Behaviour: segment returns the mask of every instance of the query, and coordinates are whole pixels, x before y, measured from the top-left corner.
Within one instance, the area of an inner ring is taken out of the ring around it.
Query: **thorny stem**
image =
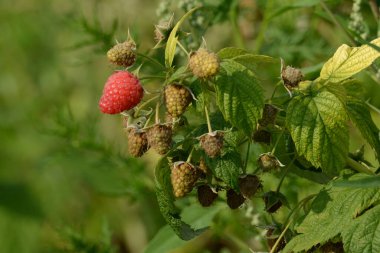
[[[178,41],[177,42],[178,46],[185,52],[188,57],[189,55],[189,53],[182,44]]]
[[[337,27],[343,31],[346,36],[353,45],[356,45],[356,43],[354,39],[352,37],[341,24],[336,18],[329,8],[328,7],[323,0],[319,2],[320,3],[322,7],[327,13],[330,17],[333,22]]]
[[[284,236],[286,232],[287,231],[294,220],[294,218],[293,214],[308,201],[316,196],[316,194],[313,194],[306,197],[298,203],[296,207],[291,211],[288,217],[286,222],[287,224],[284,229],[280,235],[277,239],[270,252],[270,253],[274,253],[279,244],[281,240]]]
[[[267,30],[268,25],[270,20],[269,17],[272,10],[273,4],[273,0],[268,0],[266,4],[264,15],[264,19],[261,24],[258,36],[256,37],[256,41],[255,50],[253,50],[257,53],[260,53],[261,48],[264,41],[265,35],[265,33]]]
[[[237,23],[238,19],[238,1],[235,1],[235,3],[231,8],[229,15],[232,29],[234,35],[233,37],[235,40],[235,42],[238,47],[245,48],[244,44],[244,40],[239,29],[238,22]]]
[[[208,130],[209,133],[212,133],[212,130],[210,121],[207,107],[206,105],[204,108],[207,122]]]
[[[283,168],[284,172],[278,185],[276,190],[277,194],[280,190],[282,184],[286,176],[289,171],[290,168],[294,161],[295,161],[296,157],[294,157],[291,161],[291,162],[287,164],[285,168],[284,169]]]
[[[354,160],[352,158],[348,158],[347,163],[351,168],[359,172],[371,175],[372,175],[376,174],[371,170],[365,166]]]

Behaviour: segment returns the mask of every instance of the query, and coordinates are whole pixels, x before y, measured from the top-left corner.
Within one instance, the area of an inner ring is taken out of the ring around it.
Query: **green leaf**
[[[244,49],[232,47],[228,47],[220,50],[217,54],[220,59],[229,59],[242,55],[248,54],[248,51]]]
[[[336,182],[333,185],[336,187],[341,187],[360,188],[367,188],[380,187],[380,176],[373,176],[371,177],[365,177],[360,179],[354,180],[344,180]]]
[[[380,204],[368,211],[363,215],[355,220],[351,226],[351,228],[344,231],[342,231],[343,235],[343,240],[345,252],[360,253],[371,253],[380,252]]]
[[[150,242],[144,251],[146,253],[156,253],[169,252],[188,243],[180,239],[173,231],[169,225],[167,225],[162,228]],[[181,215],[183,216],[185,220],[196,227],[202,227],[206,225],[210,225],[216,213],[225,208],[225,205],[214,205],[209,208],[203,208],[199,206],[194,205],[184,209]]]
[[[347,112],[351,120],[356,126],[358,128],[362,135],[368,142],[375,151],[378,161],[380,158],[380,147],[379,130],[373,121],[368,107],[363,101],[352,97],[348,97],[346,102]]]
[[[267,63],[275,63],[280,61],[276,59],[269,56],[263,55],[246,54],[244,55],[237,56],[231,59],[243,65],[249,69],[253,71],[257,71],[259,65]]]
[[[345,166],[348,152],[348,131],[346,123],[347,117],[344,105],[337,96],[325,89],[314,92],[310,92],[293,98],[289,104],[287,111],[286,123],[295,144],[296,149],[299,155],[303,155],[314,167],[321,167],[324,172],[328,174],[335,174]]]
[[[380,55],[380,52],[370,45],[364,45],[360,47],[350,47],[344,44],[338,48],[333,57],[328,60],[324,65],[321,70],[320,77],[322,80],[326,80],[335,83],[342,81],[350,77],[371,65],[373,61],[377,59]],[[380,37],[370,42],[372,44],[375,46],[380,46]]]
[[[235,151],[229,151],[220,157],[216,159],[208,159],[208,163],[212,166],[208,166],[213,170],[213,174],[224,182],[236,191],[239,192],[238,181],[239,176],[242,171],[242,165],[241,161],[240,154]]]
[[[365,252],[372,253],[379,252],[380,246],[380,228],[378,225],[380,221],[379,209],[380,193],[380,187],[364,189],[360,188],[335,188],[330,185],[320,192],[311,204],[311,209],[302,221],[295,229],[300,234],[294,237],[286,246],[283,252],[296,252],[305,251],[318,244],[322,245],[329,240],[339,235],[343,240],[345,252],[360,253]],[[372,177],[371,176],[360,174],[354,175],[352,180]]]
[[[261,117],[261,110],[264,104],[262,89],[252,71],[251,71],[244,66],[232,60],[225,60],[221,62],[221,70],[215,81],[215,86],[217,98],[217,103],[225,119],[230,122],[232,125],[244,130],[246,134],[250,136],[256,127],[256,123]]]
[[[176,36],[178,30],[180,26],[181,26],[185,19],[189,17],[193,12],[199,8],[200,7],[196,7],[187,12],[177,23],[172,30],[169,35],[165,50],[165,63],[166,67],[171,67],[175,54],[176,47],[178,40],[178,36]]]
[[[157,188],[156,189],[157,200],[159,205],[160,210],[164,218],[168,224],[181,240],[190,240],[204,232],[208,228],[206,227],[195,230],[188,224],[182,221],[179,210],[174,203],[175,200],[172,191],[172,187],[170,179],[170,173],[171,173],[167,158],[163,157],[159,162],[155,170]]]

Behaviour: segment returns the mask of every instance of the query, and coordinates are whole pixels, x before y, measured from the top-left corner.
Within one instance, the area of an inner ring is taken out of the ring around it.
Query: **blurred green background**
[[[144,52],[156,45],[153,39],[154,26],[160,18],[156,14],[161,1],[139,0],[54,0],[23,0],[9,1],[1,0],[0,5],[0,139],[2,145],[0,149],[0,252],[142,252],[148,243],[165,224],[155,200],[153,170],[157,157],[151,153],[139,160],[128,157],[121,119],[117,116],[101,115],[97,105],[104,83],[113,68],[106,60],[105,51],[117,40],[121,41],[126,39],[128,27],[138,44],[139,51]],[[288,64],[303,68],[308,78],[316,77],[321,66],[343,42],[351,44],[342,30],[337,28],[328,13],[315,1],[255,1],[243,0],[227,4],[227,16],[208,29],[205,35],[208,47],[215,51],[226,46],[243,46],[255,52],[283,58]],[[182,246],[168,229],[160,233],[173,241],[165,243],[183,247],[176,252],[201,252],[201,248],[208,248],[209,252],[218,252],[226,245],[224,252],[248,252],[241,242],[249,240],[251,247],[262,248],[255,238],[259,235],[256,230],[249,231],[249,222],[241,218],[248,213],[249,206],[239,212],[226,211],[217,217],[219,229],[224,232],[216,236],[209,233]],[[377,73],[369,72],[358,76],[362,82],[366,99],[375,107],[380,108],[380,87]],[[344,27],[348,27],[352,10],[352,1],[328,1],[327,5]],[[301,187],[306,190],[301,195],[320,188],[306,181],[290,177],[283,183],[296,200]],[[362,10],[367,26],[363,28],[368,34],[368,40],[376,38],[378,23],[369,4],[362,4]],[[280,75],[279,68],[265,72],[264,87],[269,95]],[[357,149],[363,144],[359,134],[352,130],[351,150]],[[172,1],[168,12],[175,11],[177,20],[185,12],[178,7],[180,1]],[[201,223],[211,220],[210,214],[224,208],[217,205],[213,210],[203,215],[204,219]],[[373,117],[379,127],[380,123],[379,114],[373,109]],[[210,5],[219,6],[222,1],[207,1]],[[368,152],[367,159],[376,164],[372,153]],[[223,229],[239,222],[246,226],[233,225],[229,230]]]

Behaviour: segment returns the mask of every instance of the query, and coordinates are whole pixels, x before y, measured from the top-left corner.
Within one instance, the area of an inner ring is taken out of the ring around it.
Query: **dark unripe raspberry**
[[[220,155],[222,147],[223,147],[223,133],[219,132],[212,132],[214,133],[209,133],[201,136],[200,139],[200,144],[202,148],[203,148],[205,152],[210,158],[214,158]]]
[[[259,121],[260,126],[265,127],[271,124],[274,124],[278,112],[278,108],[270,104],[265,104],[263,111],[263,115],[261,119]]]
[[[233,189],[229,189],[227,192],[227,202],[228,206],[232,209],[236,209],[241,206],[244,202],[245,200],[244,196],[240,194],[235,192]]]
[[[295,68],[288,66],[282,68],[281,75],[282,79],[286,88],[287,88],[290,90],[296,88],[294,87],[298,87],[298,85],[303,79],[303,75],[300,69]]]
[[[183,114],[188,106],[191,102],[192,101],[192,97],[191,93],[188,88],[182,85],[176,84],[172,84],[165,87],[165,100],[167,111],[171,116],[176,117],[177,117]]]
[[[263,153],[265,154],[261,154],[258,159],[258,165],[264,172],[268,172],[274,170],[275,170],[283,166],[275,156],[269,153]]]
[[[128,67],[133,65],[136,59],[136,53],[135,55],[136,46],[134,42],[132,41],[124,41],[126,42],[116,44],[115,46],[110,49],[107,53],[107,57],[110,62],[119,66],[121,66]]]
[[[210,186],[206,185],[202,185],[197,188],[197,193],[198,199],[200,203],[203,207],[208,207],[212,205],[212,204],[218,196],[218,195]]]
[[[246,175],[245,177],[239,178],[239,188],[242,195],[246,198],[250,198],[255,195],[256,192],[262,187],[260,179],[255,175]]]
[[[166,154],[169,150],[171,146],[172,140],[172,127],[161,124],[157,124],[147,130],[147,137],[149,146],[153,148],[158,154],[162,155]]]
[[[131,155],[135,157],[141,157],[148,149],[148,142],[146,132],[139,130],[135,128],[133,128],[129,130],[128,139],[128,150]]]
[[[219,59],[215,53],[210,52],[205,49],[202,48],[195,52],[194,52],[190,55],[189,66],[194,75],[198,77],[198,78],[205,79],[209,78],[217,74],[219,70]]]
[[[269,213],[273,213],[277,211],[284,203],[285,205],[285,197],[281,193],[272,191],[269,191],[264,194],[263,198],[265,205],[265,211]]]
[[[344,253],[344,248],[342,242],[338,242],[334,243],[333,242],[329,242],[323,245],[323,246],[319,248],[320,252],[325,253]]]
[[[178,198],[184,196],[192,190],[195,183],[199,177],[199,173],[197,169],[192,165],[190,163],[184,162],[178,162],[174,163],[173,168],[171,174],[171,184],[172,182],[174,196]]]
[[[258,143],[263,143],[269,145],[271,141],[271,133],[265,130],[261,129],[260,129],[256,131],[255,131],[253,135],[253,140]]]

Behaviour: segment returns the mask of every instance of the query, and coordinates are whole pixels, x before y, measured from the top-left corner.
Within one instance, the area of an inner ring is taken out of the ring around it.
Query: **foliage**
[[[199,252],[214,252],[216,248],[226,252],[278,251],[284,246],[283,252],[320,252],[331,243],[341,245],[346,252],[379,252],[379,161],[380,153],[379,122],[379,64],[378,14],[376,1],[363,2],[355,1],[351,15],[347,13],[353,3],[346,1],[263,1],[166,0],[156,1],[42,1],[33,0],[27,4],[0,3],[1,32],[0,43],[3,49],[0,72],[0,118],[0,137],[3,147],[0,152],[0,246],[3,252]],[[137,44],[135,65],[127,70],[138,76],[145,90],[145,96],[141,104],[121,117],[100,115],[96,107],[103,82],[112,71],[104,56],[114,43],[129,38],[129,32]],[[127,124],[139,125],[144,130],[158,122],[173,126],[173,134],[170,152],[160,157],[151,150],[138,160],[128,156],[125,133]],[[174,162],[188,161],[196,168],[203,166],[207,168],[195,184],[192,191],[182,198],[174,198],[171,180],[171,169]],[[184,115],[176,119],[166,117],[164,87],[173,83],[182,84],[193,92],[194,99]],[[188,66],[189,57],[200,47],[214,52],[219,61],[219,72],[211,78],[201,79],[194,77]],[[223,146],[218,157],[208,157],[200,142],[201,136],[216,134],[223,136]],[[219,195],[210,207],[202,207],[198,200],[197,186],[208,185]],[[298,66],[303,74],[293,86],[285,85],[290,73],[297,73]],[[268,169],[256,160],[268,153],[274,158]],[[247,175],[257,176],[259,185],[248,187],[243,182]],[[153,24],[160,28],[163,36],[158,44],[153,39]],[[275,107],[276,113],[267,118],[264,108],[268,105]],[[254,197],[246,197],[253,188]],[[264,134],[258,140],[257,133]]]

